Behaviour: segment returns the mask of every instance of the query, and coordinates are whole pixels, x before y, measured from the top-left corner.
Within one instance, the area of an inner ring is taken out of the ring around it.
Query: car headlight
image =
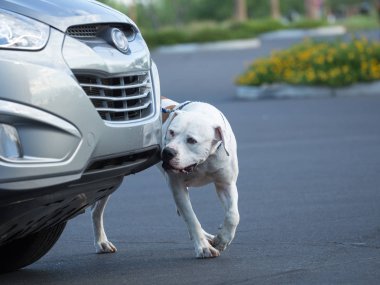
[[[49,36],[50,27],[47,25],[27,17],[0,9],[0,49],[9,49],[32,50],[39,50],[43,48],[46,44]]]

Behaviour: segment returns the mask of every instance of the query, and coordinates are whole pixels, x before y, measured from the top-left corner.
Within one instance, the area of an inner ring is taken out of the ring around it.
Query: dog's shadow
[[[193,272],[205,274],[210,270],[214,270],[224,264],[228,268],[232,262],[229,258],[196,259],[190,253],[192,248],[183,244],[178,244],[174,250],[172,243],[165,252],[152,251],[152,249],[141,250],[132,252],[128,250],[114,254],[95,254],[73,255],[71,261],[67,259],[63,260],[49,258],[43,259],[28,267],[17,271],[0,275],[0,284],[4,285],[33,284],[71,284],[111,284],[179,284],[177,279],[173,280],[171,276],[176,276],[180,275],[188,280],[192,279]]]

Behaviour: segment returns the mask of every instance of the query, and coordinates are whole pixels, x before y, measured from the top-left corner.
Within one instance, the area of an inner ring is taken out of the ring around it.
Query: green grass
[[[380,23],[379,19],[375,13],[369,16],[361,16],[359,15],[339,20],[338,20],[336,24],[345,26],[349,31],[366,30],[373,29],[377,29],[380,27],[379,23]]]

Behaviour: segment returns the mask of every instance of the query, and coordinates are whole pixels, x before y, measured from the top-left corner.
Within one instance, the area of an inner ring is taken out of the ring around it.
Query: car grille
[[[87,40],[91,40],[103,37],[105,31],[111,28],[117,28],[123,31],[129,41],[133,41],[137,33],[136,29],[132,25],[126,24],[88,24],[86,25],[71,26],[67,29],[66,34],[74,38],[87,41]]]
[[[73,37],[78,38],[89,38],[96,37],[99,29],[99,26],[95,25],[83,25],[79,26],[75,26],[71,27],[67,30],[67,34]]]
[[[131,75],[114,77],[103,77],[91,75],[75,75],[80,85],[88,96],[102,119],[111,122],[127,122],[136,121],[150,117],[154,112],[154,101],[150,73],[148,72],[142,72]]]

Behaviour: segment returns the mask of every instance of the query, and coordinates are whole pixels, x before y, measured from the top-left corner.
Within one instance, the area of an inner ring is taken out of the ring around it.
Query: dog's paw
[[[215,236],[206,232],[207,231],[202,230],[203,232],[203,234],[210,244],[212,245],[212,241],[214,240]]]
[[[196,258],[202,259],[207,258],[211,258],[219,256],[220,254],[219,250],[218,250],[211,245],[207,240],[205,240],[203,241],[197,245],[195,245],[195,248]]]
[[[106,240],[104,241],[100,241],[96,243],[95,242],[96,253],[100,254],[105,253],[114,253],[118,250],[116,248],[110,241]]]
[[[215,238],[211,241],[211,245],[215,248],[220,251],[224,251],[229,245],[231,243],[231,239],[227,239],[222,236],[223,235],[218,234],[218,235],[214,237]]]

